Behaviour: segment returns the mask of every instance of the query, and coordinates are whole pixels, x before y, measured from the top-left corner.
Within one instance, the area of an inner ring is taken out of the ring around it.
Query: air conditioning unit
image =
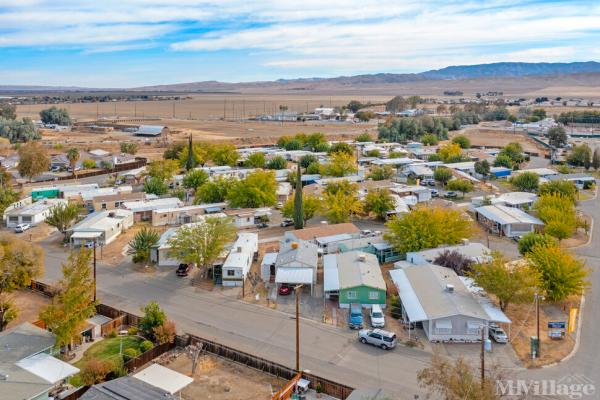
[[[366,260],[366,256],[365,254],[361,254],[358,256],[358,260],[361,262],[365,262]]]
[[[450,284],[447,284],[446,287],[446,291],[450,293],[453,293],[454,291],[454,285]]]

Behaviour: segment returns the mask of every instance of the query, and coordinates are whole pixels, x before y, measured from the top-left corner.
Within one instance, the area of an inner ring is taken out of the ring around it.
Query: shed
[[[134,378],[165,391],[170,394],[178,393],[191,383],[193,382],[193,378],[158,364],[155,363],[133,375]]]
[[[164,134],[168,134],[169,130],[166,126],[152,125],[140,125],[136,131],[135,130],[135,135],[138,136],[156,137]]]
[[[261,263],[261,279],[265,282],[269,282],[275,277],[276,271],[275,267],[278,253],[276,252],[268,252],[270,253],[265,253],[263,259]]]

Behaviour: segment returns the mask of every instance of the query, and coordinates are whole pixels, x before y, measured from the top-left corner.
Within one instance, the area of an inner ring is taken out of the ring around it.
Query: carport
[[[311,297],[313,294],[313,268],[278,268],[276,272],[275,282],[278,286],[278,287],[282,284],[287,284],[291,286],[300,285],[310,285]]]

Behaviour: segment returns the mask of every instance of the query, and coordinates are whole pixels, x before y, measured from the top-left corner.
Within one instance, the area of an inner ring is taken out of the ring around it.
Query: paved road
[[[161,272],[149,274],[134,271],[126,265],[112,267],[100,263],[98,275],[99,301],[136,313],[140,313],[140,307],[150,300],[156,300],[177,323],[179,329],[294,367],[294,320],[287,314],[244,303],[215,291],[207,292],[190,286],[188,279],[178,279],[173,273]],[[301,367],[331,379],[353,386],[380,386],[401,394],[403,398],[413,398],[413,394],[424,394],[419,390],[416,380],[416,372],[429,363],[429,353],[420,350],[401,347],[389,352],[358,344],[355,333],[309,320],[301,320]],[[522,379],[561,379],[572,374],[581,375],[594,382],[600,391],[600,364],[597,345],[600,334],[600,321],[597,317],[600,291],[592,290],[586,296],[579,351],[570,359],[556,366],[538,370],[516,371],[509,374]],[[590,245],[579,248],[577,252],[593,270],[591,279],[596,290],[600,284],[600,222],[595,222],[593,229],[593,239]],[[63,249],[48,247],[46,254],[46,281],[50,283],[60,278],[60,263],[67,257]],[[600,221],[600,198],[581,203],[580,209],[593,216],[595,221]]]

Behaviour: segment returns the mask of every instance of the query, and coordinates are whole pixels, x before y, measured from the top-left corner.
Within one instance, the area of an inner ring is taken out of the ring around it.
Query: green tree
[[[209,154],[211,147],[209,144],[203,143],[193,143],[191,147],[192,148],[191,157],[190,156],[190,145],[188,141],[188,145],[180,144],[181,148],[179,146],[175,146],[169,153],[165,152],[164,158],[178,160],[181,168],[186,168],[191,165],[195,166],[204,166],[209,159]]]
[[[139,323],[139,327],[144,333],[150,337],[154,337],[154,329],[158,327],[163,325],[167,319],[166,314],[160,307],[156,301],[149,301],[142,309],[144,314]]]
[[[28,178],[31,183],[33,177],[48,170],[50,166],[50,159],[45,148],[38,142],[31,141],[21,146],[18,151],[20,157],[18,167],[18,171],[20,175]]]
[[[525,264],[508,265],[508,261],[500,252],[495,251],[488,262],[473,265],[472,270],[469,275],[479,287],[483,288],[487,293],[492,294],[498,299],[499,305],[502,311],[506,311],[510,304],[521,304],[531,302],[535,293],[536,289],[541,283],[541,277],[538,271]]]
[[[324,197],[324,214],[330,224],[335,224],[349,222],[351,217],[362,212],[362,204],[355,192],[349,193],[343,190],[339,190],[335,192],[325,192]]]
[[[577,188],[573,182],[564,180],[554,180],[552,181],[546,182],[540,185],[538,192],[540,196],[554,193],[559,194],[568,198],[574,203],[576,202],[577,198],[578,192]]]
[[[0,118],[0,137],[8,139],[11,143],[24,142],[41,139],[41,135],[31,119],[30,118],[26,118],[15,120]]]
[[[525,255],[531,251],[534,246],[539,245],[547,246],[556,244],[556,239],[550,235],[541,233],[530,232],[522,237],[518,242],[518,250],[521,255]]]
[[[227,197],[227,195],[235,180],[223,178],[219,176],[210,180],[201,186],[196,190],[194,202],[196,204],[200,204],[209,203],[207,204],[224,202]]]
[[[343,177],[357,172],[356,160],[354,156],[350,154],[343,152],[335,152],[330,155],[329,161],[325,164],[323,168],[325,175],[335,177]]]
[[[476,173],[484,177],[488,177],[490,173],[490,165],[488,161],[486,160],[481,160],[483,161],[479,161],[475,162],[474,168]]]
[[[307,136],[303,142],[304,142],[304,146],[309,150],[315,152],[322,144],[327,143],[327,142],[324,134],[320,132],[314,132]]]
[[[71,119],[68,112],[65,108],[58,108],[55,106],[49,107],[51,108],[41,110],[39,114],[43,123],[46,124],[53,124],[65,126],[71,126]]]
[[[372,150],[368,150],[366,154],[367,157],[373,157],[377,158],[381,157],[381,153],[379,149],[370,149]]]
[[[474,190],[474,186],[472,182],[470,180],[466,179],[456,179],[449,181],[447,185],[447,189],[453,191],[457,191],[461,192],[463,198],[466,193],[472,192]]]
[[[597,171],[600,167],[600,148],[596,147],[594,150],[592,159],[591,166]]]
[[[202,223],[182,226],[177,231],[167,242],[170,247],[169,256],[189,264],[194,264],[203,269],[209,267],[220,255],[227,243],[235,239],[236,233],[235,227],[229,219],[209,217],[205,219]]]
[[[193,169],[186,174],[183,178],[183,186],[188,189],[192,189],[196,190],[197,189],[208,181],[209,177],[207,172],[201,169]]]
[[[120,145],[120,149],[121,153],[135,155],[139,149],[139,145],[137,143],[133,142],[121,142]]]
[[[66,156],[69,162],[70,166],[72,170],[72,174],[75,178],[76,172],[76,164],[80,157],[80,154],[77,148],[71,148],[67,151]]]
[[[171,144],[170,144],[168,148],[164,151],[163,156],[164,159],[179,160],[182,152],[186,147],[185,143],[183,142],[175,142]]]
[[[455,136],[452,140],[452,143],[458,144],[462,149],[468,149],[471,147],[471,143],[469,139],[465,136],[463,135],[457,135],[459,136]]]
[[[85,169],[92,169],[96,168],[96,162],[93,160],[89,159],[85,159],[82,163],[82,167]]]
[[[435,181],[439,182],[443,185],[445,185],[449,182],[452,177],[452,172],[447,168],[441,167],[439,167],[434,170],[434,174],[433,176]]]
[[[6,208],[16,201],[20,199],[20,192],[14,190],[11,182],[13,177],[7,172],[5,168],[0,167],[0,215],[3,215]]]
[[[407,104],[406,100],[401,96],[396,96],[386,103],[386,111],[392,112],[394,113],[398,111],[400,111],[406,108]]]
[[[539,181],[539,176],[532,172],[523,172],[515,176],[510,179],[511,184],[517,189],[521,191],[532,192],[538,189]]]
[[[239,154],[235,146],[227,143],[213,145],[209,152],[210,159],[218,166],[225,165],[234,166],[238,164]]]
[[[587,279],[590,274],[590,269],[585,266],[584,262],[576,258],[572,254],[555,244],[547,246],[541,245],[534,246],[529,253],[527,253],[526,258],[535,270],[536,269],[541,275],[541,285],[545,292],[546,297],[551,301],[561,301],[572,295],[581,295],[590,284]]]
[[[565,129],[561,126],[557,126],[549,129],[546,136],[547,136],[550,146],[557,148],[563,147],[568,143],[568,138]]]
[[[297,169],[295,190],[293,204],[293,216],[292,214],[295,229],[303,229],[306,219],[304,208],[304,201],[303,191],[301,166],[298,163]]]
[[[473,228],[469,219],[463,215],[461,211],[449,208],[419,206],[410,212],[397,217],[389,221],[386,225],[390,230],[383,236],[398,252],[403,253],[437,247],[443,244],[453,245],[459,243],[462,239],[470,237]]]
[[[266,168],[269,169],[276,170],[285,169],[287,166],[287,161],[284,157],[280,156],[275,156],[267,162]]]
[[[355,100],[351,100],[346,107],[348,109],[353,113],[355,113],[359,110],[365,106],[360,102]]]
[[[264,167],[266,163],[266,158],[264,153],[260,152],[256,152],[249,155],[247,159],[244,163],[246,167],[253,168],[264,168]]]
[[[438,144],[438,137],[434,134],[426,134],[421,137],[421,141],[423,145],[427,146],[436,145]]]
[[[4,102],[0,102],[0,118],[3,119],[10,120],[14,120],[17,118],[16,111],[16,105]]]
[[[136,233],[134,237],[128,244],[128,254],[132,254],[132,261],[135,263],[146,263],[150,261],[151,248],[157,244],[160,238],[160,233],[155,230],[144,227]]]
[[[360,134],[355,138],[356,143],[357,142],[369,142],[373,141],[373,139],[368,132],[364,132]]]
[[[6,234],[0,234],[0,332],[4,330],[8,324],[17,317],[17,311],[10,294],[17,290],[24,288],[30,285],[32,280],[42,275],[44,270],[44,254],[43,249],[39,246]]]
[[[194,153],[194,149],[192,135],[190,134],[188,139],[187,156],[185,159],[185,162],[184,166],[186,171],[189,171],[196,167],[197,163],[197,160]]]
[[[574,146],[567,158],[568,163],[575,166],[580,166],[591,165],[592,154],[592,150],[588,145],[584,143],[584,144]]]
[[[342,142],[337,142],[332,145],[329,149],[328,154],[332,155],[336,153],[344,153],[348,155],[353,156],[354,154],[354,150],[348,143]]]
[[[80,336],[82,330],[85,326],[86,320],[95,314],[94,291],[95,283],[91,274],[90,264],[91,260],[91,250],[83,248],[70,254],[67,262],[62,265],[63,278],[58,285],[58,294],[53,297],[52,304],[40,312],[40,318],[49,330],[56,335],[56,348],[62,348],[70,344]]]
[[[308,168],[308,166],[314,163],[318,163],[318,158],[313,154],[306,154],[300,158],[299,163],[302,168]]]
[[[449,163],[458,162],[462,161],[462,150],[460,146],[456,143],[449,143],[439,148],[437,152],[441,158],[445,163]]]
[[[513,167],[513,162],[510,156],[506,154],[499,153],[496,157],[494,161],[494,166],[497,167],[503,167],[512,169]]]
[[[303,194],[302,197],[302,218],[304,223],[322,212],[323,208],[323,201],[319,197],[311,195]],[[291,198],[285,202],[281,211],[284,218],[294,218],[294,207],[295,199]]]
[[[359,111],[354,115],[359,121],[363,122],[367,122],[374,118],[375,118],[375,114],[371,111]]]
[[[516,165],[517,166],[524,162],[525,158],[523,152],[523,148],[520,143],[516,142],[511,142],[502,149],[496,158],[495,166],[505,166],[508,168],[512,168]],[[498,158],[500,156],[502,161],[506,155],[511,161],[511,166],[501,165],[497,164]]]
[[[541,195],[534,205],[539,217],[545,224],[544,232],[560,240],[570,237],[577,228],[577,220],[576,211],[572,200],[555,192],[554,194]]]
[[[374,180],[374,181],[378,181],[390,179],[394,176],[395,171],[393,167],[388,165],[384,165],[386,166],[380,167],[376,166],[372,168],[371,167],[371,172],[369,173],[368,178]]]
[[[322,167],[318,162],[314,162],[309,165],[308,166],[305,171],[307,175],[308,174],[321,174],[323,168]]]
[[[276,192],[278,185],[276,181],[274,171],[269,171],[258,170],[249,174],[243,179],[238,181],[234,181],[227,193],[227,198],[231,207],[235,208],[239,207],[244,208],[254,208],[274,205],[277,201]]]
[[[59,203],[51,208],[45,222],[49,225],[54,227],[60,231],[64,236],[64,242],[67,242],[67,231],[77,220],[81,211],[80,205],[76,203]]]
[[[150,177],[145,180],[143,187],[143,191],[148,194],[154,194],[158,196],[166,194],[169,190],[168,185],[164,181],[157,177]]]
[[[370,190],[365,197],[363,207],[364,212],[368,214],[371,213],[375,215],[378,219],[385,220],[387,217],[387,213],[395,209],[395,203],[394,199],[391,195],[389,190],[386,189]]]
[[[179,164],[176,160],[167,160],[153,161],[148,165],[147,172],[150,177],[156,178],[164,182],[172,179],[176,172],[178,172],[180,168]]]

